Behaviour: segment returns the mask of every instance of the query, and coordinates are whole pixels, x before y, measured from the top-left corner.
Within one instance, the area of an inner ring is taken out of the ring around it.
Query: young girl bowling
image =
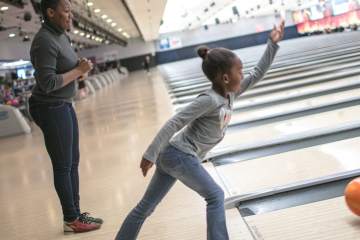
[[[155,172],[143,198],[125,219],[115,240],[135,240],[145,220],[153,211],[174,184],[178,180],[202,196],[207,203],[207,240],[225,240],[229,239],[226,225],[224,205],[224,193],[202,166],[201,161],[210,150],[223,139],[228,124],[231,118],[234,99],[253,86],[262,79],[272,63],[278,48],[277,43],[283,38],[284,30],[284,20],[279,25],[274,27],[269,36],[266,50],[259,62],[247,77],[243,79],[243,64],[236,54],[226,48],[217,48],[209,49],[205,47],[198,48],[198,55],[203,59],[202,70],[212,84],[212,88],[200,95],[189,105],[169,120],[161,129],[144,154],[140,166],[144,177],[152,166],[156,164]],[[173,135],[181,130],[178,135]]]

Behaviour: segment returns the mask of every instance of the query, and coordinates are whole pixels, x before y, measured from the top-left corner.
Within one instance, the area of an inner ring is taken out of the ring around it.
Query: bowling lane
[[[283,121],[242,129],[228,130],[222,142],[217,145],[211,152],[216,152],[225,147],[242,144],[250,143],[254,143],[259,140],[264,141],[269,141],[278,138],[286,137],[288,135],[320,129],[328,129],[335,128],[343,124],[350,123],[356,120],[356,116],[360,116],[360,106],[352,106],[354,107],[349,107],[332,111],[321,113],[311,115]]]
[[[302,71],[295,73],[291,70],[287,71],[284,71],[284,75],[267,80],[260,81],[253,90],[251,89],[252,92],[260,92],[266,90],[274,89],[296,83],[306,82],[310,82],[314,81],[314,76],[326,76],[340,71],[358,68],[360,65],[358,61],[360,57],[355,57],[357,58],[352,58],[340,61],[336,61],[336,66],[333,66],[333,64],[326,64],[325,66],[310,70],[306,71]]]
[[[331,58],[319,59],[313,60],[312,62],[308,62],[297,64],[289,61],[286,66],[270,70],[265,77],[264,82],[274,81],[279,80],[281,81],[285,79],[289,78],[289,74],[292,77],[311,76],[311,75],[329,71],[334,71],[338,68],[342,68],[347,66],[341,66],[347,63],[351,65],[351,64],[358,65],[357,60],[359,60],[359,53],[351,53],[347,55],[339,55],[331,61],[330,62]],[[199,72],[200,76],[194,77],[188,77],[181,81],[169,81],[168,84],[170,89],[175,92],[183,89],[188,90],[187,87],[192,87],[192,89],[203,88],[210,83],[206,78],[202,72]],[[245,66],[244,73],[246,76],[253,68],[253,66]],[[185,92],[184,94],[191,95]]]
[[[326,76],[322,75],[313,77],[308,80],[311,85],[300,86],[292,88],[288,88],[274,92],[269,92],[263,95],[259,95],[251,96],[254,92],[254,90],[250,90],[241,95],[234,104],[234,109],[246,107],[248,105],[260,104],[270,102],[273,100],[288,98],[310,93],[317,92],[331,88],[335,88],[342,87],[349,84],[356,83],[360,83],[360,78],[358,75],[360,72],[359,68],[352,68],[335,72],[331,74]],[[175,99],[173,103],[176,104],[176,108],[180,108],[190,103],[196,96],[188,96],[181,99]],[[311,82],[319,82],[316,84],[311,84]],[[336,79],[338,80],[329,80],[329,78]],[[295,84],[294,82],[289,84]]]
[[[360,142],[360,137],[349,139],[297,150],[251,160],[229,164],[216,167],[218,174],[223,181],[227,191],[233,196],[255,193],[267,189],[267,190],[294,183],[322,177],[347,171],[355,170],[360,168],[360,162],[358,159],[360,152],[359,146]]]
[[[345,58],[355,57],[359,55],[358,51],[360,46],[358,45],[352,47],[339,49],[332,49],[327,52],[320,54],[311,54],[301,53],[293,56],[289,59],[281,59],[281,57],[277,56],[268,74],[271,76],[281,75],[286,70],[290,70],[296,68],[299,72],[302,68],[306,68],[311,65],[329,63],[333,61],[340,60],[345,60]],[[167,80],[170,86],[175,87],[185,86],[191,82],[195,84],[197,83],[191,80],[196,78],[198,82],[204,82],[205,80],[204,76],[201,71],[201,62],[193,60],[188,60],[188,66],[183,70],[181,70],[178,65],[176,71],[182,73],[181,77],[177,77],[175,78],[169,77],[169,73],[166,66],[162,66],[164,74],[168,76]],[[244,62],[244,72],[246,73],[253,68],[255,63],[257,63],[258,59],[254,62]],[[198,68],[193,68],[189,73],[189,66],[194,66],[194,64]],[[258,58],[261,56],[259,54]]]
[[[275,91],[284,91],[285,89],[301,87],[307,85],[316,85],[320,82],[327,81],[333,81],[336,79],[325,80],[321,80],[325,78],[330,78],[332,74],[336,73],[340,71],[346,71],[348,72],[352,69],[358,68],[360,64],[357,60],[360,60],[360,57],[352,60],[356,62],[352,62],[351,60],[345,60],[348,62],[344,64],[339,64],[336,66],[329,66],[309,71],[300,72],[291,74],[291,71],[286,75],[278,77],[268,80],[265,79],[257,84],[255,88],[251,89],[243,94],[243,98],[251,97],[253,95],[268,94]],[[209,88],[211,86],[198,88],[194,85],[194,89],[183,92],[173,94],[176,98],[177,101],[185,101],[190,100],[194,98],[199,94]]]
[[[310,58],[316,57],[327,56],[332,53],[342,52],[347,49],[355,48],[359,46],[359,42],[353,40],[356,38],[351,38],[346,41],[341,41],[341,46],[339,46],[339,42],[329,43],[329,39],[322,39],[320,35],[313,38],[315,41],[310,44],[304,39],[296,39],[296,41],[289,40],[291,41],[282,42],[280,50],[277,55],[277,60],[285,62],[295,58],[299,59],[300,57],[308,60]],[[194,77],[199,75],[197,64],[201,64],[201,59],[196,57],[192,59],[166,64],[161,66],[161,71],[171,80],[177,81],[192,76]],[[236,50],[233,51],[240,56],[245,64],[254,65],[263,52],[264,45],[258,46]],[[318,41],[314,39],[318,37]]]
[[[360,84],[360,77],[358,76],[351,77],[341,78],[338,80],[323,83],[311,86],[302,87],[300,88],[296,88],[280,92],[258,96],[252,98],[242,99],[241,96],[237,99],[239,100],[234,103],[234,109],[240,109],[246,107],[269,102],[276,100],[300,96],[305,94],[309,94],[317,92],[325,91],[330,89],[334,89],[346,86],[352,84]],[[334,73],[333,76],[334,78],[342,73]],[[314,80],[324,77],[320,76],[318,77],[314,77]]]
[[[360,53],[353,53],[346,56],[339,56],[335,58],[330,59],[326,59],[325,58],[326,62],[322,61],[311,63],[306,63],[307,66],[296,65],[292,65],[282,71],[279,71],[272,74],[271,70],[267,73],[265,77],[257,86],[267,85],[286,80],[286,78],[298,76],[299,77],[306,75],[313,75],[314,73],[318,74],[323,72],[326,73],[329,71],[326,69],[322,69],[319,72],[320,68],[333,67],[328,70],[332,71],[341,66],[338,65],[341,64],[352,63],[360,59]],[[174,97],[179,97],[198,93],[205,90],[211,86],[211,81],[206,80],[205,76],[193,79],[189,79],[185,82],[189,84],[181,88],[174,85],[170,91]],[[285,78],[281,78],[282,76],[286,76]],[[299,75],[293,75],[297,73]],[[267,79],[271,77],[271,80]],[[336,67],[334,68],[334,64]]]
[[[272,115],[284,113],[290,111],[302,110],[309,107],[313,107],[320,106],[324,104],[329,104],[334,103],[340,101],[344,101],[352,99],[355,97],[360,97],[360,89],[356,89],[352,90],[342,92],[330,94],[312,98],[302,100],[291,103],[287,103],[279,104],[272,106],[260,109],[248,110],[250,111],[235,113],[233,115],[230,124],[233,124],[240,121],[249,121],[255,119],[261,118],[265,118]]]
[[[251,230],[256,234],[257,239],[276,240],[350,240],[360,239],[359,218],[351,214],[347,208],[343,197],[340,197],[332,199],[313,203],[286,209],[264,214],[247,217],[245,219]]]

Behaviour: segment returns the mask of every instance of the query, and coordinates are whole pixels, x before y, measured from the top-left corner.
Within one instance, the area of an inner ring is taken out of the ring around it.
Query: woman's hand
[[[270,39],[271,39],[273,43],[277,43],[282,39],[284,35],[284,30],[285,22],[283,19],[280,24],[279,25],[279,26],[274,25],[274,27],[270,34]]]
[[[82,74],[83,75],[87,74],[88,72],[92,70],[93,66],[92,62],[89,60],[85,58],[81,58],[79,62],[78,68]]]
[[[88,73],[86,73],[82,75],[78,78],[78,81],[83,81],[88,78]]]
[[[155,164],[150,161],[144,158],[143,157],[140,164],[140,168],[142,169],[143,176],[146,177],[148,170]]]
[[[81,58],[78,63],[77,67],[66,73],[62,74],[63,79],[63,83],[62,85],[63,87],[76,80],[81,80],[82,76],[87,75],[87,74],[93,67],[93,65],[91,61],[86,59],[87,58]]]

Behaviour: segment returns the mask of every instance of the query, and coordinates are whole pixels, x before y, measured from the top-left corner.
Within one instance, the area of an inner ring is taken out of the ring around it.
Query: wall
[[[131,39],[126,47],[124,47],[117,45],[106,45],[91,49],[86,49],[79,52],[79,55],[83,57],[96,57],[97,62],[103,62],[111,60],[123,59],[155,53],[155,47],[154,42],[144,42],[142,39],[138,38],[136,39]]]
[[[5,39],[1,41],[0,48],[0,60],[17,60],[21,59],[26,60],[30,60],[30,52],[31,42],[23,42],[22,39],[18,38],[15,38],[11,39]]]
[[[180,38],[183,47],[191,46],[209,42],[213,42],[225,39],[251,34],[258,32],[268,31],[272,29],[275,23],[280,21],[273,16],[264,16],[257,18],[245,18],[235,23],[231,24],[211,25],[206,31],[203,27],[195,30],[179,32],[164,34],[160,35],[159,39],[169,37],[173,37]],[[291,15],[288,11],[286,15],[286,20],[285,24],[289,27],[294,25]],[[160,49],[160,41],[156,41],[156,52],[167,51]]]
[[[160,49],[158,41],[154,42],[145,42],[141,39],[131,39],[126,47],[114,45],[106,45],[96,48],[79,51],[79,55],[85,57],[96,57],[97,62],[103,62],[121,59],[122,65],[126,66],[130,70],[136,70],[143,67],[142,63],[146,55],[152,55],[152,64],[154,65],[156,60],[160,63],[188,58],[193,56],[193,48],[199,44],[206,43],[222,44],[231,48],[236,48],[241,47],[234,43],[239,36],[247,36],[260,30],[268,30],[272,28],[273,24],[277,20],[272,16],[268,16],[257,19],[243,19],[239,22],[232,24],[214,25],[209,27],[207,31],[202,28],[194,30],[161,35],[161,37],[170,36],[176,36],[182,39],[182,48],[175,50],[165,51]],[[22,42],[20,38],[3,40],[0,45],[0,60],[14,60],[23,59],[27,60],[30,58],[29,53],[31,42]],[[288,26],[293,24],[290,15],[286,20]],[[155,57],[155,52],[160,56]],[[260,34],[257,38],[263,38]],[[227,39],[227,41],[222,40]]]
[[[219,47],[223,47],[234,50],[234,49],[238,49],[250,47],[263,44],[267,42],[270,31],[264,31],[264,32],[248,34],[249,35],[244,35],[232,38],[225,39],[217,41],[203,43],[172,50],[166,51],[157,52],[156,56],[156,60],[157,64],[161,64],[192,58],[197,56],[196,49],[201,45],[206,44],[209,48]],[[296,26],[285,27],[284,41],[286,39],[290,39],[299,37]]]
[[[218,44],[232,49],[237,48],[250,46],[263,43],[266,39],[267,31],[272,29],[274,23],[279,21],[273,16],[265,16],[265,17],[250,19],[243,19],[237,23],[217,25],[210,26],[208,30],[202,28],[189,31],[178,32],[160,35],[160,37],[177,37],[181,39],[182,43],[182,47],[175,50],[160,50],[159,41],[149,42],[145,42],[141,39],[132,39],[126,47],[111,45],[102,46],[94,49],[84,50],[79,53],[82,57],[92,57],[96,56],[97,62],[101,62],[121,59],[121,64],[126,67],[131,71],[143,68],[143,61],[146,55],[151,55],[152,59],[152,65],[158,64],[194,57],[193,51],[194,47],[200,44]],[[290,26],[294,25],[291,16],[287,12],[286,21],[286,25]],[[236,44],[239,40],[239,36],[242,36],[242,45]],[[293,37],[292,28],[287,31],[291,31]],[[257,40],[253,41],[255,37]]]

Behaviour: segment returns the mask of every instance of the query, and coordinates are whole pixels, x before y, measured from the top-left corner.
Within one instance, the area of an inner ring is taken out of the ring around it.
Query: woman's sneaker
[[[87,222],[89,222],[101,225],[102,223],[103,225],[103,219],[99,218],[92,217],[89,212],[83,212],[85,213],[81,213],[81,215],[79,217],[80,220]]]
[[[93,223],[89,221],[84,221],[79,218],[72,222],[68,222],[64,221],[64,232],[70,232],[79,233],[93,231],[98,229],[102,226],[101,225]]]

